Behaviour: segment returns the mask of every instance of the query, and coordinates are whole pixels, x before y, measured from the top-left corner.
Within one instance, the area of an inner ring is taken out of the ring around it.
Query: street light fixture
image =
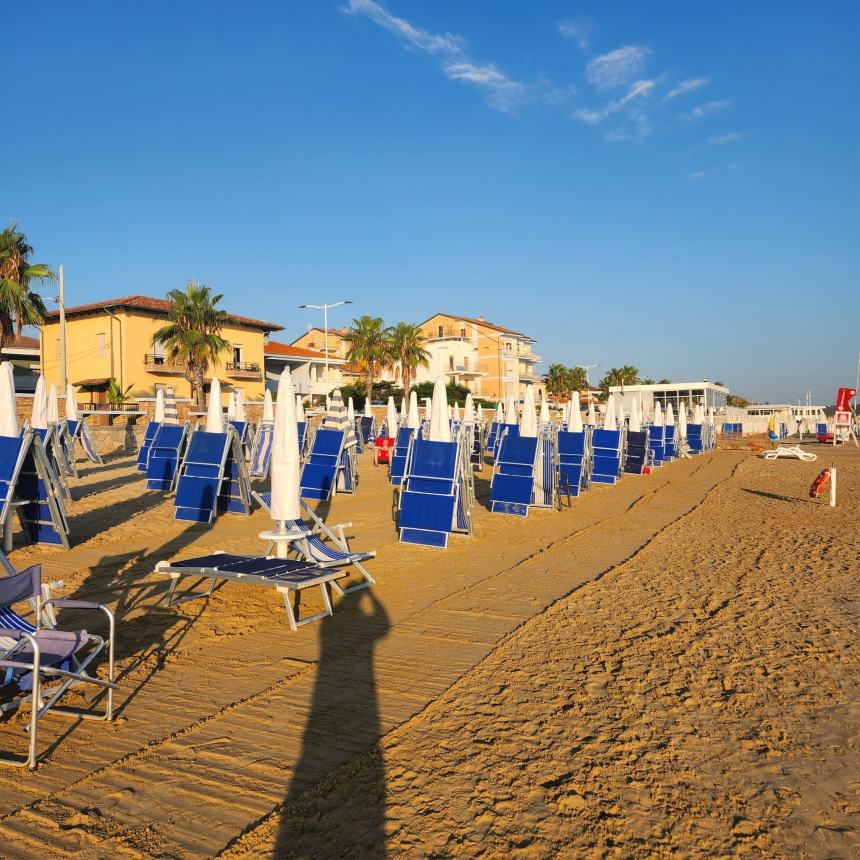
[[[337,306],[353,304],[354,302],[350,300],[345,300],[334,303],[317,305],[318,304],[304,304],[297,306],[301,309],[323,309],[324,313],[324,342],[325,364],[325,382],[324,384],[327,396],[329,392],[328,386],[329,382],[328,341],[328,310]]]
[[[577,368],[585,369],[586,373],[586,383],[589,389],[592,387],[590,385],[589,372],[591,368],[599,367],[600,366],[599,362],[594,364],[580,365],[576,365]]]

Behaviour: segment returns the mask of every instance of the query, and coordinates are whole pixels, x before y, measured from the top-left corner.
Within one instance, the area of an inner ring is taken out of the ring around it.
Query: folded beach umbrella
[[[703,410],[701,404],[696,404],[694,415],[694,424],[699,424],[700,426],[703,422]]]
[[[568,418],[568,432],[583,432],[583,425],[578,392],[573,391],[569,406],[570,411]],[[593,410],[593,405],[590,409]],[[591,415],[591,410],[589,414]]]
[[[343,401],[342,395],[339,389],[335,389],[330,399],[330,407],[323,420],[322,426],[327,429],[336,429],[345,432],[344,443],[344,447],[349,447],[357,444],[357,438],[355,434],[354,424],[350,426],[347,412],[347,408]]]
[[[352,396],[349,396],[347,403],[347,419],[351,427],[355,427],[355,418],[354,405]]]
[[[668,402],[665,415],[665,426],[669,427],[674,426],[674,412],[672,404]]]
[[[587,415],[587,424],[592,427],[596,426],[597,421],[596,416],[594,402],[592,399],[589,403]]]
[[[409,405],[407,419],[407,427],[414,430],[419,428],[420,422],[417,393],[413,390],[410,394],[409,401]]]
[[[216,376],[211,381],[209,400],[205,431],[211,433],[224,433],[224,421],[221,394],[221,389],[220,382]]]
[[[172,385],[167,385],[164,397],[164,423],[173,425],[178,423],[178,414],[174,389]]]
[[[460,416],[459,405],[455,402],[452,407],[451,414],[452,420],[459,422],[461,420]]]
[[[543,424],[549,424],[551,419],[550,420],[550,415],[548,402],[545,398],[541,400],[539,421]]]
[[[402,423],[405,423],[408,413],[408,403],[405,395],[401,398],[400,413],[400,418]]]
[[[388,436],[392,438],[396,437],[398,426],[398,415],[393,396],[389,396],[387,405],[386,424]]]
[[[12,375],[9,371],[12,363],[4,362],[0,365],[0,436],[19,437],[16,396]]]
[[[297,423],[306,423],[306,417],[305,415],[303,401],[300,395],[296,395],[295,398],[296,413]]]
[[[515,401],[512,395],[507,398],[505,413],[505,423],[509,425],[514,425],[518,424],[518,419]]]
[[[664,426],[664,422],[662,409],[661,405],[659,401],[656,401],[654,407],[653,426],[658,427]]]
[[[625,422],[625,411],[622,404],[618,403],[616,409],[616,423],[618,429],[623,429]]]
[[[76,422],[80,420],[78,412],[75,394],[73,386],[69,383],[67,385],[65,409],[66,418],[67,420]]]
[[[614,395],[610,393],[608,396],[606,403],[606,409],[604,414],[603,427],[606,429],[616,429],[616,425],[615,404]]]
[[[708,411],[708,421],[712,426],[715,422],[715,411],[714,407],[710,407]],[[798,418],[798,424],[801,422]]]
[[[424,398],[425,408],[424,418],[429,422],[432,409],[432,397],[427,397],[429,398]]]
[[[530,384],[526,386],[521,419],[520,424],[520,437],[536,437],[538,428],[533,388]]]
[[[678,434],[680,439],[686,439],[687,433],[687,422],[686,405],[684,401],[682,401],[679,407],[678,424]]]
[[[371,398],[365,398],[364,413],[365,417],[373,417],[371,402]]]
[[[228,420],[235,420],[236,416],[236,391],[231,391],[228,395],[228,400],[226,412],[226,416]]]
[[[247,421],[243,395],[239,389],[234,392],[234,421],[245,423]]]
[[[48,424],[47,407],[47,388],[45,380],[43,376],[39,376],[36,386],[34,396],[31,417],[31,426],[35,429],[47,429]]]
[[[328,395],[326,395],[326,400],[325,398],[326,406],[326,412],[330,411],[331,407],[332,399],[333,398]]]
[[[164,423],[165,415],[165,403],[163,390],[160,387],[156,392],[153,422],[160,424]]]
[[[47,415],[49,425],[50,424],[59,424],[59,412],[58,393],[56,385],[57,384],[51,383],[48,396]]]
[[[446,442],[451,442],[451,434],[448,413],[447,395],[444,377],[439,376],[435,382],[431,404],[429,430],[428,437],[429,441]]]
[[[463,421],[466,423],[474,423],[476,419],[472,394],[470,392],[466,394],[463,416]]]
[[[301,519],[300,496],[300,465],[295,403],[293,395],[291,375],[289,369],[285,368],[279,378],[277,404],[271,454],[271,517],[278,524]]]
[[[262,421],[272,422],[274,419],[274,412],[271,392],[267,387],[264,393],[262,416]]]
[[[631,405],[628,428],[631,433],[637,433],[641,432],[641,420],[638,407],[638,400],[634,396]]]
[[[497,403],[496,411],[495,412],[494,421],[498,424],[504,423],[504,414],[503,407],[501,403]]]

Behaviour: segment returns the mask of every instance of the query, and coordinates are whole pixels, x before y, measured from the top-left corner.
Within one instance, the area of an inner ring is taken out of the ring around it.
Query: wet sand
[[[148,494],[126,458],[82,477],[71,510],[73,550],[20,548],[11,557],[16,566],[42,559],[47,579],[65,579],[65,595],[106,601],[118,611],[121,688],[117,721],[108,725],[45,718],[40,740],[49,753],[36,774],[0,770],[0,852],[5,856],[330,856],[665,855],[849,856],[858,850],[858,623],[858,451],[835,452],[840,471],[840,505],[835,511],[807,499],[805,491],[824,463],[766,462],[742,451],[719,452],[666,466],[650,477],[627,477],[615,488],[596,488],[562,512],[534,511],[524,522],[490,514],[478,504],[474,539],[454,539],[447,553],[397,545],[385,473],[362,456],[360,493],[333,501],[327,519],[352,522],[353,545],[380,553],[370,567],[379,584],[338,601],[334,618],[291,634],[276,593],[233,584],[218,589],[210,601],[160,607],[167,583],[152,572],[156,561],[219,549],[259,552],[267,517],[223,517],[212,530],[174,523],[170,499]],[[21,716],[0,723],[3,749],[24,742]]]

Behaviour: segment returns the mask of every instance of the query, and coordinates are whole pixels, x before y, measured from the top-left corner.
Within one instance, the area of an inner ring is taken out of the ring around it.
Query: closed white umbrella
[[[295,398],[296,415],[297,423],[306,423],[306,418],[304,410],[304,406],[303,401],[300,395],[296,395]]]
[[[267,388],[264,393],[262,416],[262,421],[272,422],[274,419],[274,412],[271,391]]]
[[[609,393],[606,404],[606,410],[604,414],[603,427],[606,429],[616,429],[615,404],[614,394]]]
[[[662,427],[664,424],[663,413],[661,405],[659,401],[655,402],[654,410],[653,426],[658,427]]]
[[[349,447],[357,444],[357,438],[355,434],[354,424],[350,426],[347,413],[347,408],[343,401],[341,390],[337,389],[332,393],[330,400],[330,407],[323,419],[322,426],[327,429],[336,429],[345,432],[344,443],[344,447]]]
[[[35,429],[47,429],[48,424],[47,407],[47,386],[43,376],[39,376],[35,390],[31,418],[31,426]]]
[[[674,426],[674,412],[672,404],[668,402],[665,415],[665,426],[670,427]]]
[[[365,417],[373,417],[373,414],[371,404],[371,398],[365,398],[364,413]]]
[[[66,419],[72,421],[76,422],[80,420],[78,412],[75,394],[73,386],[67,383],[66,400],[65,407]]]
[[[460,413],[458,404],[455,402],[452,407],[452,420],[459,422],[460,420]]]
[[[447,395],[444,377],[440,376],[435,382],[431,406],[429,430],[428,437],[430,441],[445,442],[451,442],[451,434],[448,413]]]
[[[407,427],[408,427],[414,430],[420,426],[420,418],[419,414],[417,393],[414,390],[410,392],[408,413],[407,418]]]
[[[578,392],[574,391],[572,394],[569,407],[568,428],[569,432],[583,432],[583,425]]]
[[[154,414],[153,421],[159,424],[164,423],[165,417],[165,405],[163,389],[159,388],[156,392],[156,398],[154,410]]]
[[[228,399],[226,413],[227,420],[235,420],[236,416],[236,391],[231,391],[228,395]]]
[[[172,385],[167,385],[164,397],[164,423],[174,425],[178,423],[178,413],[176,403],[175,393]]]
[[[402,423],[404,423],[408,415],[408,403],[405,395],[401,398],[400,413],[400,418]]]
[[[498,424],[504,424],[504,413],[503,408],[501,403],[497,403],[494,419],[493,420]]]
[[[429,422],[432,409],[432,397],[429,397],[424,399],[425,408],[424,417]]]
[[[526,385],[524,400],[520,425],[520,436],[525,437],[536,437],[538,428],[533,388],[532,385]]]
[[[243,395],[241,391],[238,390],[234,392],[234,420],[242,423],[246,422],[246,413],[244,403]]]
[[[680,439],[686,439],[687,435],[687,420],[686,403],[683,401],[679,404],[678,427],[678,434]]]
[[[635,396],[632,402],[628,427],[630,432],[634,432],[637,433],[641,431],[641,418],[639,413],[638,402]]]
[[[543,424],[550,424],[550,415],[548,402],[545,398],[541,400],[539,421]]]
[[[211,382],[209,400],[206,423],[206,432],[219,434],[224,432],[224,420],[222,407],[220,382],[216,376]]]
[[[616,423],[618,429],[623,429],[625,421],[625,412],[622,404],[618,404],[617,408],[617,412]]]
[[[49,424],[59,424],[59,410],[58,393],[56,384],[51,383],[48,398],[47,415]]]
[[[350,395],[347,402],[347,418],[350,424],[353,428],[355,425],[355,415],[353,399]]]
[[[10,373],[11,363],[3,362],[0,366],[0,436],[11,437],[17,437],[19,433],[16,396],[12,374]]]
[[[512,395],[507,398],[505,413],[505,424],[512,425],[518,424],[518,419],[515,401]]]
[[[397,436],[398,422],[398,415],[393,396],[389,396],[387,406],[386,423],[388,435],[393,438]]]
[[[463,417],[463,421],[466,423],[474,423],[476,419],[472,394],[470,392],[466,394]]]
[[[279,379],[277,405],[271,455],[271,518],[280,525],[301,518],[300,494],[300,469],[295,402],[293,395],[291,375],[289,369],[285,367]],[[284,542],[283,549],[285,554],[288,546]]]
[[[587,424],[592,427],[596,426],[596,417],[594,404],[593,400],[589,402],[587,417]]]
[[[326,412],[329,412],[331,409],[332,399],[333,398],[328,395],[327,394],[325,399],[326,405]]]

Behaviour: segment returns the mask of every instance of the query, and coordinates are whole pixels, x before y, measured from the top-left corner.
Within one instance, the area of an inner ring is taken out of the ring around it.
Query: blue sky
[[[437,311],[483,316],[534,336],[546,361],[577,363],[634,364],[651,377],[721,379],[741,394],[771,400],[796,400],[811,388],[816,402],[832,403],[837,385],[853,382],[860,345],[858,44],[860,7],[857,3],[520,2],[441,0],[113,3],[17,3],[4,10],[4,47],[0,62],[20,99],[0,141],[7,169],[0,201],[0,222],[17,221],[32,239],[39,261],[65,265],[69,304],[134,293],[158,296],[194,277],[225,293],[229,310],[281,321],[291,339],[317,319],[295,305],[351,298],[356,312],[420,321]],[[351,315],[339,308],[331,322],[347,323]]]

